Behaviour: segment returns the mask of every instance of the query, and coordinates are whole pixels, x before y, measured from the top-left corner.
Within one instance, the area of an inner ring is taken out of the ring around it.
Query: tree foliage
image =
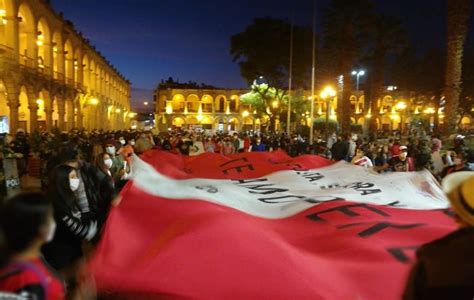
[[[287,86],[288,73],[289,67],[289,48],[291,32],[291,24],[284,20],[269,18],[258,18],[242,32],[236,34],[231,37],[230,50],[234,62],[238,62],[242,77],[250,84],[258,77],[263,75],[271,86],[282,88]],[[293,67],[293,87],[303,87],[309,73],[311,66],[309,62],[311,61],[311,44],[312,36],[311,29],[306,27],[294,26],[293,31],[293,36],[294,52]]]

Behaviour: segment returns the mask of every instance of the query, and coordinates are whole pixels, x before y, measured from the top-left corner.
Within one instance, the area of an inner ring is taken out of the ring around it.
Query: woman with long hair
[[[96,156],[96,166],[98,170],[96,176],[98,180],[98,188],[100,197],[99,197],[97,218],[98,218],[99,228],[104,224],[107,218],[113,198],[115,197],[115,184],[110,170],[113,164],[113,162],[109,154],[105,153],[101,153]]]
[[[83,255],[82,248],[82,242],[91,240],[96,236],[97,230],[97,220],[83,220],[77,197],[74,192],[78,189],[80,182],[76,171],[73,167],[66,165],[60,165],[54,169],[51,176],[48,194],[53,203],[54,211],[54,218],[57,224],[57,231],[53,241],[43,247],[43,252],[47,261],[56,269],[60,271],[68,279],[72,279],[75,275],[78,264],[80,259]]]
[[[53,207],[50,201],[42,193],[30,193],[19,194],[7,201],[0,209],[0,234],[2,238],[0,242],[0,291],[18,294],[24,299],[63,299],[65,295],[64,286],[62,280],[48,265],[42,258],[41,247],[52,240],[55,233],[56,223],[53,216]]]

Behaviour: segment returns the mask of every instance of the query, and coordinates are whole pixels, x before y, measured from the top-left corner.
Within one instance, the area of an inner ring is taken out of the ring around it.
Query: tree
[[[342,92],[338,105],[338,116],[339,122],[343,131],[348,131],[350,128],[350,99],[352,87],[351,76],[352,68],[356,65],[363,54],[368,40],[370,31],[373,25],[373,6],[370,0],[355,0],[351,1],[341,0],[332,0],[325,11],[324,20],[324,53],[325,59],[333,66],[332,79],[342,74],[344,80]]]
[[[472,110],[474,106],[474,97],[470,96],[468,96],[461,99],[463,100],[459,102],[457,113],[459,117],[457,121],[456,128],[461,128],[462,119],[465,117],[470,117],[470,118],[474,117],[474,114]]]
[[[369,63],[368,82],[369,82],[365,100],[365,111],[367,111],[370,104],[371,112],[374,117],[378,112],[378,105],[377,100],[382,96],[383,92],[384,81],[388,55],[402,53],[407,47],[408,42],[406,33],[399,19],[394,17],[381,14],[375,17],[371,45]],[[370,128],[372,131],[376,129],[376,118],[372,117],[370,124]]]
[[[241,103],[251,105],[255,111],[257,115],[261,117],[268,116],[270,122],[269,126],[271,130],[275,129],[275,124],[276,120],[280,115],[284,110],[285,112],[288,102],[288,98],[287,91],[271,86],[267,83],[258,83],[254,81],[249,92],[245,94],[241,95],[240,99]]]
[[[444,92],[446,101],[445,112],[445,133],[451,134],[456,132],[456,128],[458,115],[457,115],[462,86],[461,75],[462,77],[462,63],[464,51],[464,45],[468,28],[468,21],[470,13],[471,4],[471,0],[447,0],[447,53],[446,72]]]
[[[243,32],[235,34],[231,37],[230,50],[234,62],[238,62],[242,76],[250,85],[258,76],[264,76],[268,83],[272,86],[280,88],[286,87],[287,83],[289,63],[289,44],[290,40],[291,24],[283,20],[271,18],[256,18],[254,23],[248,26]],[[294,26],[294,38],[293,42],[295,54],[293,60],[293,88],[303,87],[307,79],[311,67],[309,63],[311,56],[311,42],[312,36],[311,29],[306,27]]]

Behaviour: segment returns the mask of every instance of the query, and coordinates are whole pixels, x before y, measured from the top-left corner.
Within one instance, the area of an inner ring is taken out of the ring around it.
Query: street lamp
[[[324,88],[320,95],[322,99],[324,99],[326,102],[326,117],[325,124],[326,134],[328,137],[329,133],[328,126],[329,121],[330,105],[332,98],[336,96],[336,91],[330,86],[328,86]]]
[[[90,104],[93,105],[98,105],[99,101],[97,98],[91,98],[89,101]]]
[[[364,76],[365,75],[365,71],[364,70],[354,71],[356,70],[352,71],[352,75],[355,76],[356,76],[356,90],[359,91],[359,78],[360,76]]]

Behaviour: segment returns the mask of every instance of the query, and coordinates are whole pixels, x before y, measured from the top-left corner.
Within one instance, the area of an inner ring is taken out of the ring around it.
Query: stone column
[[[64,121],[66,112],[65,107],[65,103],[63,98],[62,97],[56,96],[56,101],[58,101],[57,105],[58,109],[58,128],[62,131],[66,130]]]
[[[28,108],[29,108],[30,116],[30,120],[29,133],[31,133],[38,129],[38,116],[37,114],[38,106],[35,99],[34,101],[30,101]]]
[[[9,107],[10,111],[9,126],[9,132],[15,134],[19,126],[19,93],[17,92],[11,93],[11,92],[7,94],[7,103]]]
[[[69,102],[68,103],[67,108],[67,126],[66,130],[69,131],[73,129],[74,127],[74,113],[75,115],[73,101],[69,99],[65,101]]]
[[[77,105],[76,120],[76,125],[75,123],[77,129],[83,129],[83,113],[80,107],[80,105]]]
[[[49,132],[51,132],[53,123],[52,117],[53,111],[51,107],[45,107],[44,112],[45,112],[45,116],[46,130]]]

